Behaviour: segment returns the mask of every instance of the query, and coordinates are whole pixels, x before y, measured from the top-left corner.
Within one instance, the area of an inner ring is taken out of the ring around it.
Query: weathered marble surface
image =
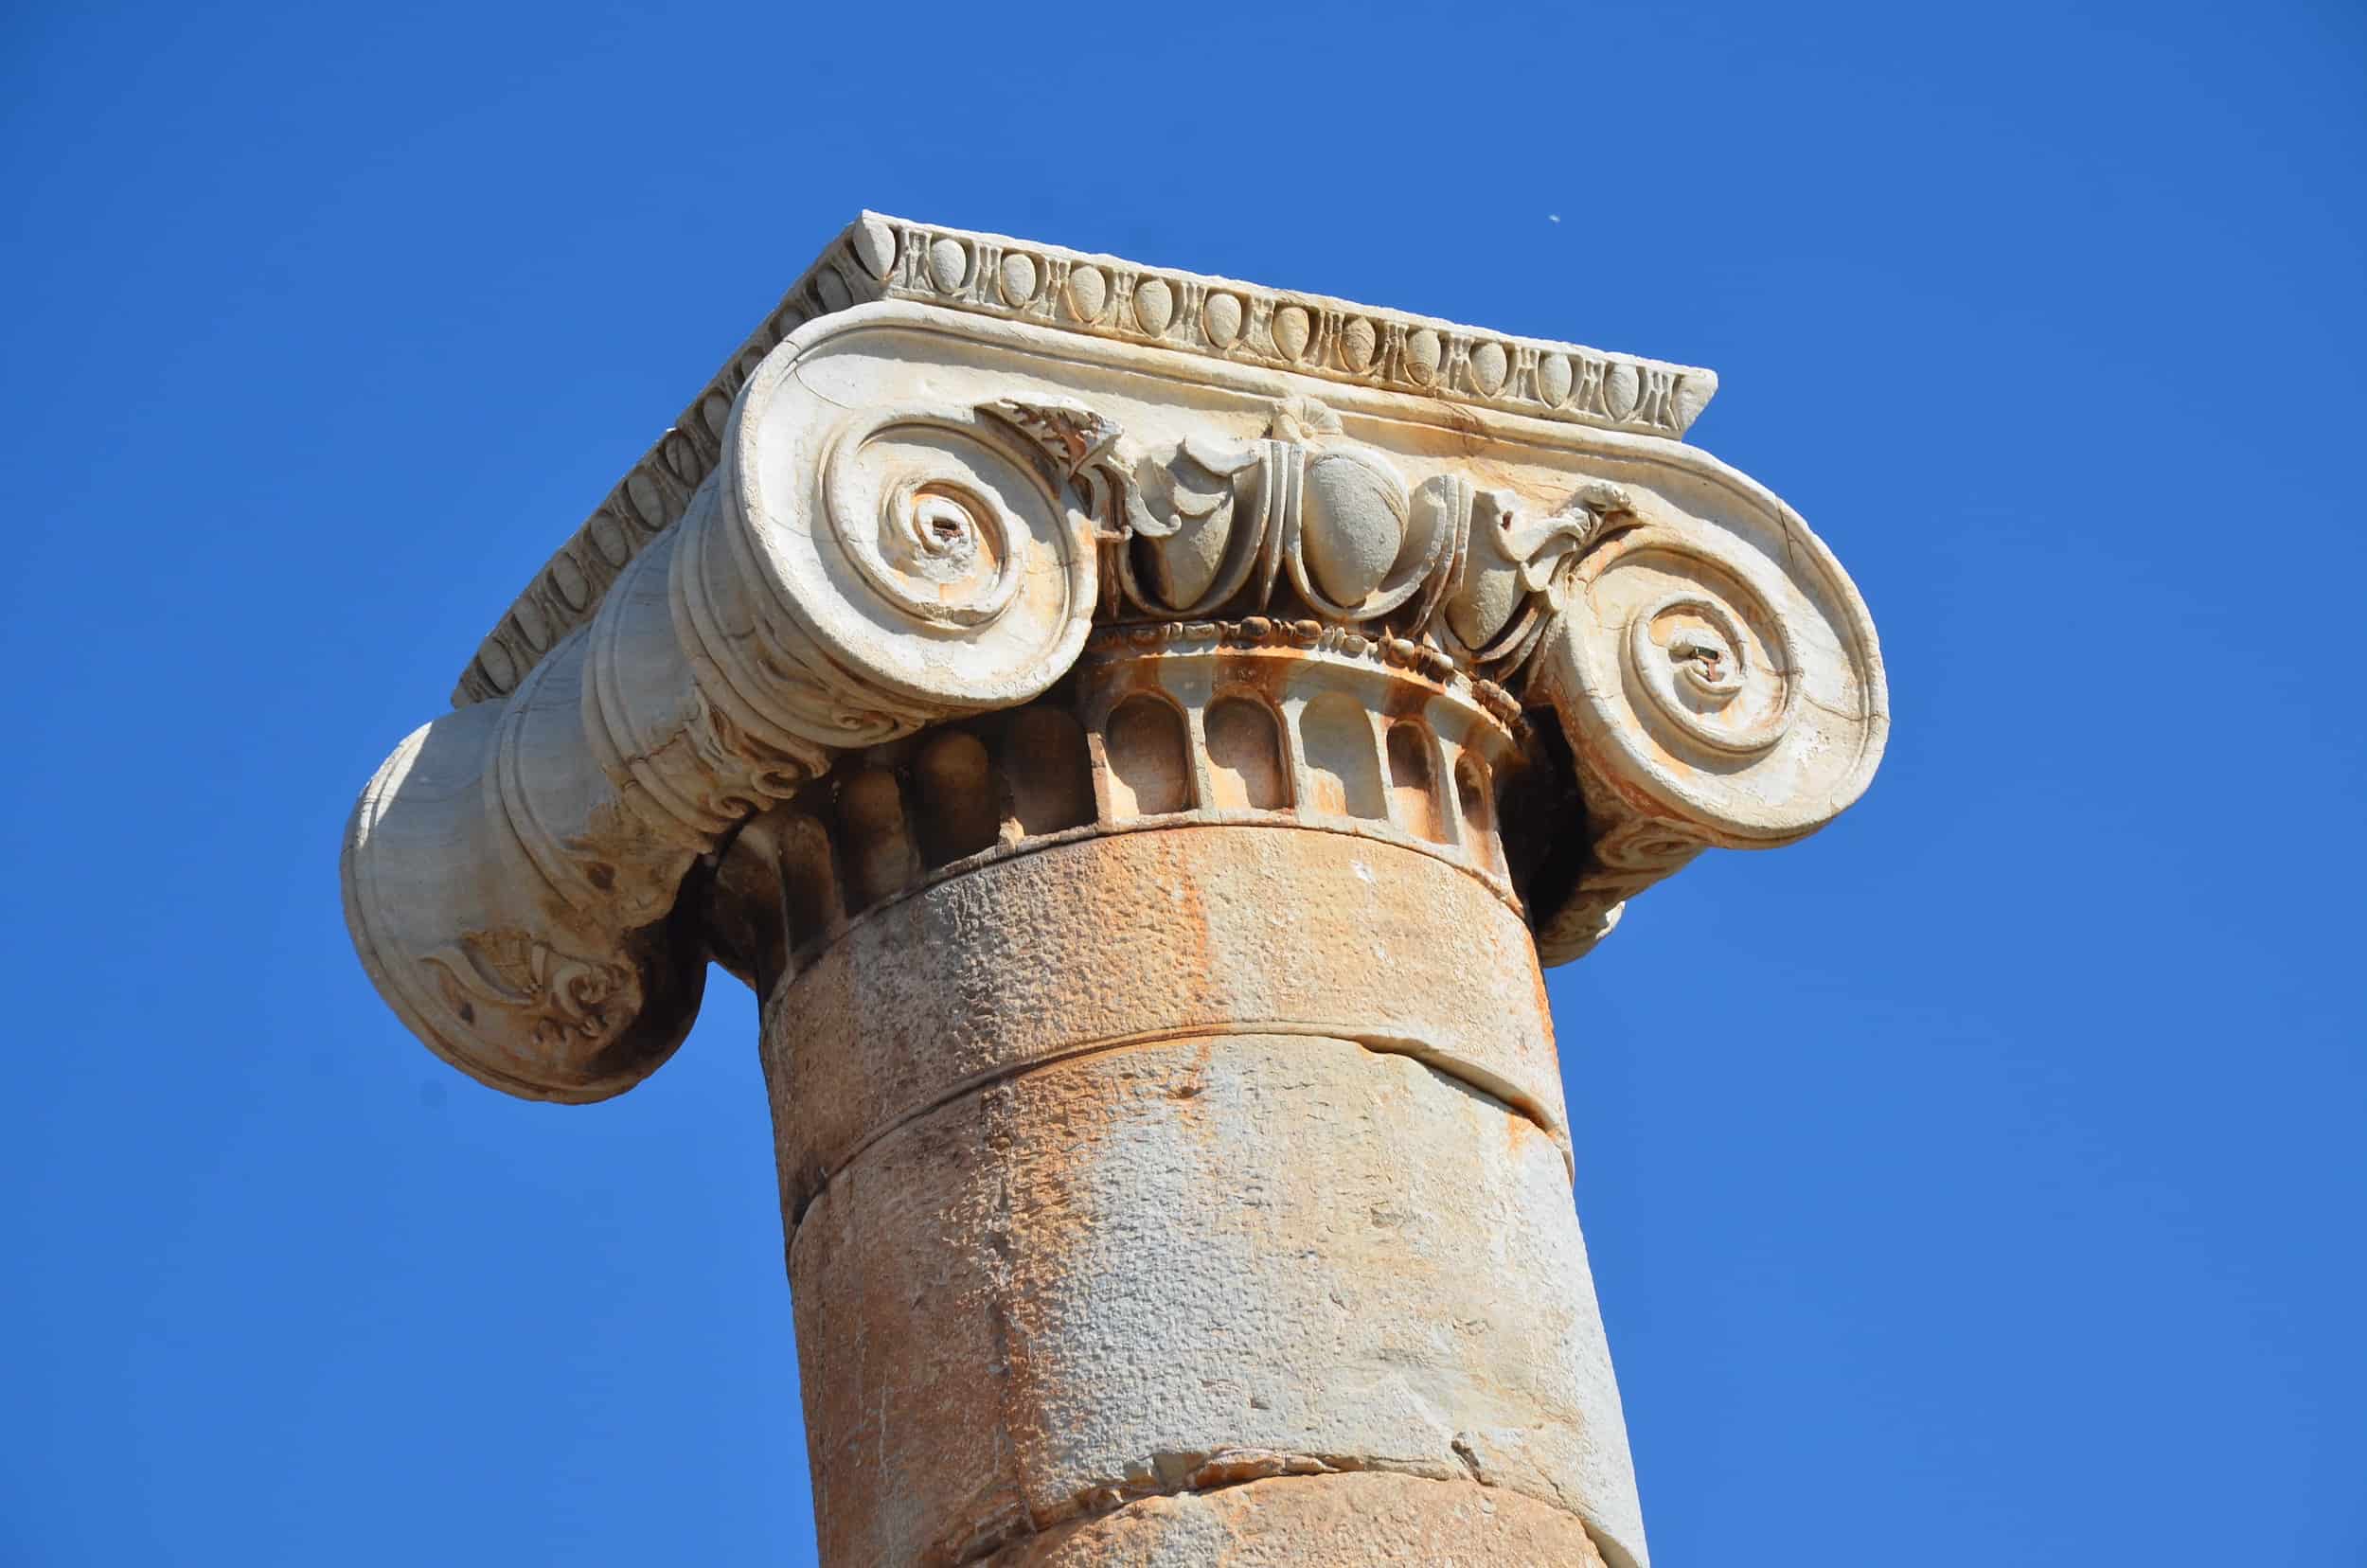
[[[688,1030],[710,957],[760,991],[826,1563],[1200,1562],[1226,1531],[1253,1561],[1646,1560],[1623,1425],[1568,1189],[1568,1122],[1538,966],[1586,953],[1637,894],[1710,846],[1771,847],[1813,833],[1867,787],[1888,727],[1881,659],[1865,606],[1827,549],[1763,487],[1676,439],[1715,383],[1708,373],[865,215],[533,583],[472,663],[451,711],[402,743],[357,805],[344,861],[347,912],[365,968],[413,1032],[465,1072],[530,1098],[596,1100],[653,1071]]]
[[[1363,1469],[1486,1484],[1564,1507],[1639,1559],[1643,1542],[1619,1405],[1559,1148],[1535,1123],[1411,1058],[1321,1036],[1235,1034],[1112,1047],[1001,1081],[888,1131],[807,1209],[790,1253],[826,1561],[966,1561],[980,1546],[1146,1496],[1205,1488],[1237,1472]]]

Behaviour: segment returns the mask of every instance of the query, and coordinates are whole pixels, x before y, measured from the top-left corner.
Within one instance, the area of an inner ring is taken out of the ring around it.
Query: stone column
[[[747,347],[540,576],[469,667],[451,713],[406,740],[364,795],[346,851],[347,909],[365,967],[405,1023],[447,1060],[512,1094],[581,1101],[621,1092],[662,1061],[687,1030],[710,957],[758,990],[825,1564],[1645,1563],[1619,1400],[1571,1199],[1569,1131],[1539,969],[1591,949],[1630,898],[1709,846],[1765,846],[1805,837],[1865,788],[1886,727],[1879,651],[1848,579],[1789,508],[1679,438],[1716,383],[1705,372],[867,215],[834,242]]]

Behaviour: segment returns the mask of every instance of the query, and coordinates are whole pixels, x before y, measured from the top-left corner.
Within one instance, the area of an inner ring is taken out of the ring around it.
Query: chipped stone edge
[[[908,301],[1564,422],[1680,439],[1717,390],[1714,371],[1545,340],[1521,338],[1296,291],[1274,289],[988,234],[923,224],[865,211],[829,244],[708,384],[534,578],[479,648],[451,695],[454,708],[506,695],[561,636],[589,620],[618,573],[649,541],[680,517],[691,494],[720,461],[721,439],[735,396],[767,353],[796,329],[822,316],[881,299]]]
[[[1231,1447],[1203,1452],[1165,1452],[1136,1463],[1123,1478],[1083,1487],[1058,1506],[1039,1512],[1018,1499],[1010,1499],[968,1521],[958,1532],[922,1555],[922,1563],[965,1568],[991,1563],[1001,1553],[1025,1542],[1090,1526],[1146,1501],[1198,1496],[1266,1481],[1320,1479],[1348,1474],[1377,1474],[1438,1484],[1497,1488],[1502,1483],[1485,1474],[1466,1434],[1456,1434],[1450,1445],[1460,1470],[1418,1457],[1316,1454],[1250,1447]],[[1583,1532],[1594,1554],[1594,1568],[1634,1568],[1634,1559],[1597,1520],[1558,1495],[1549,1498],[1533,1491],[1508,1488],[1536,1505],[1566,1514]]]

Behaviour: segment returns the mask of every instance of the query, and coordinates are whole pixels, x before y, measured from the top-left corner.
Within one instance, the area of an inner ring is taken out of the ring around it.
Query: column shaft
[[[1641,1542],[1615,1390],[1572,1202],[1542,989],[1519,919],[1477,879],[1414,849],[1282,825],[1095,835],[985,865],[871,912],[777,992],[766,1031],[792,1227],[790,1252],[823,1554],[828,1568],[975,1561],[1201,1563],[1225,1490],[1254,1481],[1291,1504],[1260,1525],[1281,1552],[1306,1512],[1309,1561],[1395,1561],[1507,1492],[1497,1561],[1585,1562],[1590,1523],[1619,1563]]]

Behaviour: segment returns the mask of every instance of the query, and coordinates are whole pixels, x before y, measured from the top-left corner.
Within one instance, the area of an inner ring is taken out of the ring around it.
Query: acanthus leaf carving
[[[1584,956],[1619,924],[1628,900],[1682,869],[1711,845],[1711,839],[1692,824],[1641,811],[1620,797],[1606,778],[1581,763],[1575,779],[1583,805],[1584,860],[1574,883],[1547,907],[1532,912],[1540,960],[1549,967]]]
[[[482,1003],[520,1016],[533,1043],[546,1050],[603,1044],[622,1030],[643,1004],[638,977],[626,966],[563,953],[545,940],[515,931],[464,933],[457,942],[422,957],[421,964],[436,973],[444,1002],[466,1025],[477,1025],[475,1007]]]
[[[1052,461],[1063,479],[1077,480],[1100,462],[1113,455],[1124,437],[1118,426],[1102,416],[1075,402],[1041,402],[1006,398],[983,405],[980,411],[999,419],[1036,443]]]

